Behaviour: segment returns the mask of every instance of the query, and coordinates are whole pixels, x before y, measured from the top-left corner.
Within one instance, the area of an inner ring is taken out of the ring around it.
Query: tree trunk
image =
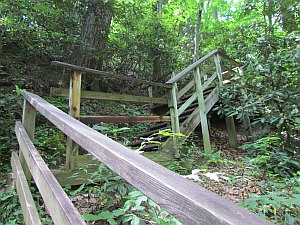
[[[81,38],[83,45],[78,47],[74,52],[74,56],[72,61],[74,64],[94,69],[103,70],[105,66],[105,58],[107,47],[108,42],[108,38],[111,22],[113,15],[113,1],[92,1],[88,3],[86,12],[84,16],[81,31]],[[84,81],[87,89],[99,89],[102,83],[98,81],[92,76],[86,76]]]
[[[198,5],[197,20],[195,28],[195,38],[194,45],[195,43],[194,48],[194,62],[195,60],[196,62],[199,57],[199,53],[200,49],[199,43],[200,35],[201,23],[203,8],[203,2],[199,2]]]

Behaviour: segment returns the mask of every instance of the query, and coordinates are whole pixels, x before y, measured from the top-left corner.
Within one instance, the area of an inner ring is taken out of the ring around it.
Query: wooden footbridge
[[[83,69],[77,67],[72,70],[71,85],[70,116],[35,94],[23,91],[24,102],[22,122],[16,121],[15,130],[20,149],[19,154],[12,153],[11,162],[14,180],[19,197],[26,224],[42,224],[30,191],[31,179],[35,183],[43,199],[54,224],[67,225],[85,224],[79,213],[73,205],[61,186],[68,184],[74,184],[72,178],[68,177],[78,171],[77,169],[86,161],[87,155],[77,155],[78,146],[85,150],[97,160],[103,163],[170,213],[184,224],[201,224],[206,225],[227,224],[246,225],[271,224],[267,221],[227,200],[184,178],[174,173],[145,157],[129,149],[96,131],[79,121],[79,105],[78,91],[80,94],[80,77]],[[65,170],[51,171],[47,166],[33,143],[36,117],[37,111],[68,137],[68,151]],[[181,112],[189,107],[183,104],[178,108],[177,102],[188,90],[190,86],[199,85],[199,62],[189,66],[188,70],[196,69],[194,74],[195,78],[190,81],[183,91],[177,92],[175,82],[182,78],[187,70],[172,78],[166,86],[169,94],[172,98],[168,101],[149,98],[144,98],[149,102],[163,101],[158,104],[167,104],[171,109],[170,118],[160,117],[131,118],[130,122],[150,120],[163,122],[171,120],[173,129],[191,132],[179,123]],[[206,118],[201,111],[211,109],[207,102],[216,102],[209,95],[204,99],[204,95],[197,93],[196,97],[200,106],[191,114],[187,117],[196,124]],[[215,56],[215,61],[218,68],[216,77],[221,77],[221,73],[218,52],[214,51],[209,56]],[[206,82],[200,82],[200,86],[196,90],[203,90],[204,83],[208,87],[207,81],[212,82],[213,78],[207,78]],[[103,117],[91,118],[86,119],[107,120]],[[130,120],[122,117],[119,121]],[[85,98],[90,94],[86,92]],[[193,98],[189,97],[191,104]],[[98,97],[98,93],[92,97]],[[201,103],[201,99],[207,100]]]
[[[166,140],[161,137],[155,137],[152,141],[163,140],[162,144],[151,144],[144,147],[142,151],[147,151],[144,155],[156,161],[164,161],[172,159],[181,155],[178,148],[195,129],[201,125],[205,153],[211,153],[211,148],[207,115],[219,99],[219,92],[223,84],[224,78],[229,81],[231,74],[237,74],[242,75],[241,64],[232,59],[225,54],[216,50],[214,50],[189,66],[179,73],[175,75],[165,83],[158,83],[116,74],[91,69],[60,62],[52,62],[53,65],[71,69],[70,89],[56,88],[51,88],[51,96],[69,97],[69,114],[84,123],[89,124],[93,124],[102,122],[109,123],[144,122],[157,122],[143,133],[138,135],[138,138],[146,138],[160,130],[169,129],[178,134],[184,134],[179,137],[175,135]],[[148,103],[158,105],[157,108],[166,109],[165,114],[146,116],[92,116],[80,115],[80,98],[87,99],[91,99],[108,100],[141,103]],[[88,91],[81,91],[81,76],[85,73],[93,74],[113,79],[126,80],[149,86],[150,88],[155,87],[161,90],[162,96],[154,97],[150,91],[149,96],[140,96]],[[226,122],[230,145],[237,148],[237,139],[233,117],[228,117]],[[131,146],[140,146],[144,140],[139,139],[129,145]],[[67,155],[76,155],[76,150],[72,151],[71,144]],[[70,168],[73,168],[71,158],[70,160]],[[246,127],[250,127],[249,121]]]

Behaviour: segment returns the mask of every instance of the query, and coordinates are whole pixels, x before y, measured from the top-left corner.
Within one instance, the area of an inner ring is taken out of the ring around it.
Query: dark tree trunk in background
[[[108,42],[108,37],[110,29],[112,19],[113,15],[114,1],[99,1],[90,1],[87,5],[87,9],[85,14],[83,20],[81,31],[81,40],[83,45],[78,47],[74,52],[72,62],[77,65],[94,69],[101,70],[105,69],[105,58]],[[101,89],[102,82],[97,82],[100,80],[99,77],[95,79],[94,76],[84,76],[84,82],[87,89]]]
[[[203,9],[203,5],[204,1],[200,1],[198,4],[197,16],[197,20],[195,28],[195,32],[194,49],[194,61],[197,61],[198,57],[199,59],[200,46],[199,42],[200,36],[201,22]]]

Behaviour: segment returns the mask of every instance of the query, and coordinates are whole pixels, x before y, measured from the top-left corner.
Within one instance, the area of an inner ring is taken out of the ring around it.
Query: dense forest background
[[[50,86],[68,87],[69,72],[51,65],[51,61],[60,61],[95,69],[102,70],[158,82],[163,82],[170,78],[172,72],[178,72],[202,56],[215,49],[223,51],[237,61],[243,64],[244,76],[222,90],[220,104],[216,110],[220,114],[234,117],[242,120],[248,114],[257,129],[257,137],[245,147],[256,160],[259,168],[275,177],[279,177],[283,183],[288,179],[295,179],[291,184],[299,188],[292,191],[295,201],[288,206],[284,205],[280,216],[274,211],[275,207],[271,207],[264,215],[284,224],[299,224],[299,209],[300,189],[299,185],[300,167],[299,159],[300,143],[300,82],[299,78],[300,66],[300,2],[293,0],[145,0],[139,1],[123,0],[1,0],[0,5],[0,110],[2,118],[0,124],[0,152],[2,173],[10,172],[9,165],[10,151],[16,148],[13,130],[15,119],[20,117],[20,100],[17,96],[21,89],[27,89],[44,96],[48,96]],[[120,81],[111,81],[87,75],[84,79],[84,88],[91,90],[145,92],[142,88],[128,83],[121,85]],[[267,156],[263,158],[257,158],[261,155]]]

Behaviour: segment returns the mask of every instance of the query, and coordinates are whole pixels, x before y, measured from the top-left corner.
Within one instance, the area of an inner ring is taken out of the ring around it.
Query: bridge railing
[[[16,122],[16,133],[20,148],[20,161],[14,152],[12,156],[12,162],[14,170],[14,176],[17,183],[22,179],[21,185],[17,185],[17,189],[21,200],[22,209],[26,219],[26,224],[39,224],[37,212],[33,205],[33,201],[25,177],[29,180],[33,178],[45,202],[54,223],[63,225],[68,224],[85,224],[67,196],[46,165],[33,144],[35,125],[35,118],[36,112],[38,112],[80,146],[123,178],[129,183],[134,186],[170,213],[184,224],[189,224],[193,225],[198,224],[212,225],[223,224],[251,225],[262,224],[272,224],[267,221],[208,190],[176,174],[148,159],[114,141],[89,127],[55,107],[37,95],[25,91],[21,93],[25,99],[22,123]]]
[[[172,85],[172,89],[169,89],[169,105],[172,125],[172,129],[177,133],[182,133],[187,136],[196,128],[199,123],[201,123],[204,147],[206,153],[211,153],[211,149],[208,125],[207,114],[218,100],[219,98],[219,89],[223,84],[223,76],[234,73],[236,72],[226,66],[222,63],[221,65],[221,59],[227,60],[229,64],[239,67],[242,65],[240,64],[223,53],[217,50],[214,50],[190,65],[167,81],[166,84]],[[230,118],[226,120],[230,127],[229,131],[230,135],[230,145],[233,147],[237,147],[237,142],[233,118]],[[173,144],[174,145],[173,150],[176,156],[177,150],[176,148],[179,137],[172,137],[174,140],[165,143],[165,146]],[[226,70],[222,73],[222,66]],[[199,114],[199,119],[195,119]],[[181,142],[185,138],[181,138]]]

